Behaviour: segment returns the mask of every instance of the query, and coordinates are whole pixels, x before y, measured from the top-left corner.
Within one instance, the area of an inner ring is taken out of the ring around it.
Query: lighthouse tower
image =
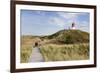
[[[74,30],[76,29],[75,24],[76,23],[72,23],[71,29]]]

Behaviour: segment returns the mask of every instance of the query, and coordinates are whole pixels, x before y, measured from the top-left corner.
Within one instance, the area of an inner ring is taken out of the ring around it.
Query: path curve
[[[29,62],[44,62],[44,59],[41,53],[40,54],[40,49],[37,47],[33,48],[33,50],[31,56],[29,60]]]

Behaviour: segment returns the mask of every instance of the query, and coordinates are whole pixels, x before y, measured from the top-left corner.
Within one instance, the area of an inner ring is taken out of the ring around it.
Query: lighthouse
[[[76,23],[72,23],[71,29],[74,30],[76,29],[75,24]]]

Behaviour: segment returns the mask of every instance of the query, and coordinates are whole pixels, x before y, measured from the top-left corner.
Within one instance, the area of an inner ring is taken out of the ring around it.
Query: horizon
[[[33,37],[41,36],[39,37],[45,36],[49,36],[61,31],[64,31],[62,30],[58,31],[54,33],[47,35],[25,35],[27,34],[23,35],[21,36],[35,36]],[[64,30],[69,31],[70,30],[65,29]],[[89,32],[83,31],[81,32],[85,32],[87,33]],[[81,31],[80,29],[79,31]],[[77,31],[78,31],[78,30],[77,29]]]
[[[55,33],[61,30],[66,30],[71,29],[71,24],[74,22],[76,25],[76,29],[74,30],[79,30],[84,31],[89,33],[89,22],[90,18],[89,20],[90,14],[88,13],[82,13],[84,12],[79,13],[73,12],[57,11],[48,11],[32,10],[21,10],[21,33],[22,37],[24,35],[30,35],[39,36],[50,35]]]

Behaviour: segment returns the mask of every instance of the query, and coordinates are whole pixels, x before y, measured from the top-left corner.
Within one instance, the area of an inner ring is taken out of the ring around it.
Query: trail
[[[29,62],[44,62],[44,59],[41,53],[40,54],[40,49],[38,47],[34,47],[36,48],[33,48],[32,54],[30,60],[29,58]]]

